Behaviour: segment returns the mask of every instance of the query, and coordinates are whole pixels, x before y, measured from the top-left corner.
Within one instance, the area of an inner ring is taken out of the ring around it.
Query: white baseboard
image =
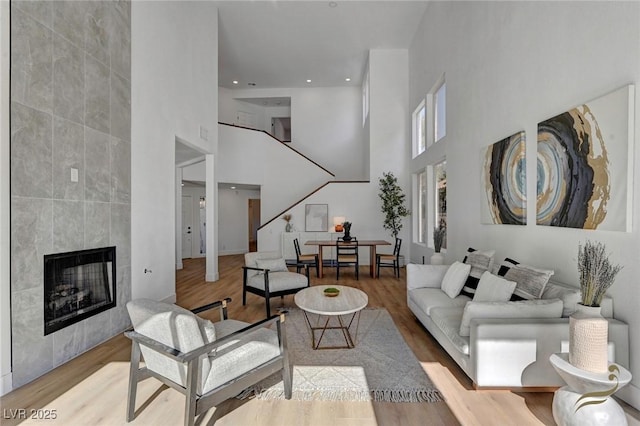
[[[244,249],[246,250],[231,250],[219,251],[218,254],[219,256],[232,255],[244,254],[248,252],[248,250]]]
[[[177,298],[175,293],[173,293],[173,294],[161,300],[162,302],[167,303],[172,303],[170,304],[176,303]]]
[[[205,281],[210,282],[218,281],[219,279],[219,273],[214,273],[216,274],[206,274]]]
[[[12,373],[7,373],[0,378],[0,396],[4,395],[12,391],[13,390],[12,385]]]
[[[614,394],[618,398],[619,398],[633,407],[638,410],[640,410],[640,388],[639,388],[632,384],[628,384],[628,385],[624,387]]]
[[[183,268],[183,262],[181,261],[176,263],[176,270],[182,270]]]

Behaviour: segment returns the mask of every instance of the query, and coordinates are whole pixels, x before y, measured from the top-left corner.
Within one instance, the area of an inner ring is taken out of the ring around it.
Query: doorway
[[[192,240],[193,242],[193,200],[191,195],[185,196],[183,194],[182,199],[182,259],[193,257]]]
[[[257,251],[257,231],[260,226],[260,199],[248,199],[248,227],[249,251],[253,252]]]

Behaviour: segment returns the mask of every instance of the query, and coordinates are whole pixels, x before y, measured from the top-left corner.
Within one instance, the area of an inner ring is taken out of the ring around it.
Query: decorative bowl
[[[335,297],[339,295],[340,291],[339,289],[331,287],[324,289],[324,295],[328,297]]]

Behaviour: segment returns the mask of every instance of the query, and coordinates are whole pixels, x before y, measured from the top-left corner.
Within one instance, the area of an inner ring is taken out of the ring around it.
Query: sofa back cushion
[[[561,300],[557,299],[544,300],[545,299],[517,301],[499,302],[468,302],[465,307],[460,328],[460,336],[470,336],[470,323],[472,319],[499,319],[510,318],[514,319],[519,318],[559,318],[562,316],[563,304]]]
[[[471,265],[470,273],[462,289],[461,294],[471,298],[473,298],[478,284],[481,277],[484,272],[491,269],[493,262],[494,250],[484,251],[480,251],[473,248],[468,248],[467,254],[462,262]]]

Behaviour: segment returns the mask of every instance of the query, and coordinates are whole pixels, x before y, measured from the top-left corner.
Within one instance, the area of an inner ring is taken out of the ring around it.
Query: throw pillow
[[[501,263],[497,275],[501,276],[505,276],[506,273],[512,268],[519,264],[520,262],[510,258],[505,258]]]
[[[474,296],[480,278],[485,271],[490,270],[493,260],[494,250],[484,251],[479,251],[473,248],[469,248],[463,262],[472,266],[469,275],[461,292],[461,294],[465,295],[471,298]]]
[[[441,289],[451,298],[455,298],[459,294],[467,279],[471,269],[471,265],[466,264],[456,261],[448,268],[442,280]]]
[[[537,300],[530,300],[515,302],[510,301],[506,302],[481,302],[469,301],[465,306],[459,333],[461,337],[470,336],[470,323],[472,319],[501,319],[554,318],[560,318],[562,314],[563,304],[561,300],[557,299],[541,299]]]
[[[272,272],[287,272],[288,270],[285,260],[282,258],[278,258],[276,259],[257,259],[256,262],[258,268],[263,269],[268,269]]]
[[[516,286],[516,282],[507,280],[492,274],[488,270],[482,274],[482,275],[472,301],[480,302],[484,301],[489,302],[505,302],[510,300]]]
[[[554,271],[550,270],[544,270],[521,264],[518,264],[507,271],[504,277],[509,280],[517,282],[516,287],[510,300],[528,300],[541,298],[543,291]]]

